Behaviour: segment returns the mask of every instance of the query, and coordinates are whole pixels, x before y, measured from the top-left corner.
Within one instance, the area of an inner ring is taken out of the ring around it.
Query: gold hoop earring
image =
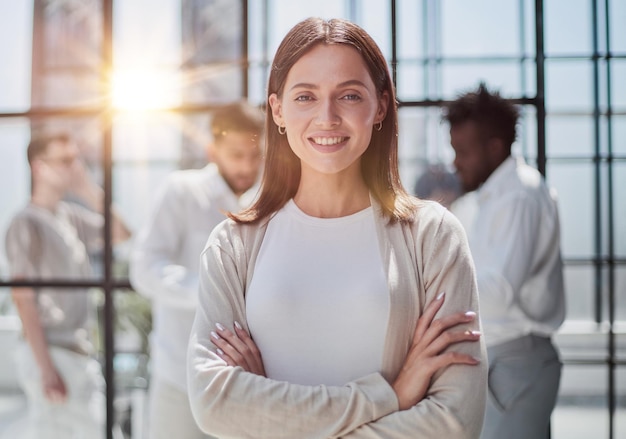
[[[383,126],[383,122],[381,121],[374,125],[375,130],[380,132],[381,131]]]
[[[278,126],[278,131],[280,135],[284,135],[286,132],[286,127],[284,126]]]

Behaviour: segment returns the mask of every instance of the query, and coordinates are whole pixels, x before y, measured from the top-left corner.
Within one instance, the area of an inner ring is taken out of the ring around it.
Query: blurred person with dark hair
[[[105,410],[101,366],[94,358],[92,306],[87,288],[47,287],[12,287],[12,296],[22,323],[24,342],[17,350],[16,358],[20,383],[28,399],[28,418],[25,424],[16,423],[6,432],[14,437],[53,438],[64,437],[104,437],[105,429],[104,422]],[[102,249],[104,220],[102,215],[104,195],[103,189],[94,183],[78,156],[78,149],[69,135],[63,133],[34,136],[28,147],[27,156],[31,171],[31,197],[29,203],[15,215],[6,233],[6,249],[12,280],[85,280],[94,275],[88,256]],[[114,243],[126,240],[131,234],[117,214],[112,212],[112,234]],[[64,201],[70,195],[82,204]]]
[[[151,367],[149,419],[149,439],[167,438],[191,439],[208,437],[199,430],[192,416],[186,389],[186,349],[198,301],[200,255],[214,226],[226,218],[225,212],[241,210],[249,204],[256,193],[263,155],[262,140],[264,125],[263,111],[245,102],[237,102],[217,109],[212,115],[210,128],[213,140],[206,148],[211,163],[202,169],[184,170],[173,173],[161,188],[153,214],[139,235],[131,256],[130,273],[131,282],[138,292],[152,300],[153,326],[151,337]]]
[[[465,197],[473,197],[473,209],[464,208],[466,212],[473,211],[472,218],[462,215],[476,267],[481,313],[489,360],[489,395],[482,438],[487,439],[539,439],[548,437],[550,417],[556,403],[562,365],[551,337],[563,322],[565,313],[564,289],[560,245],[560,226],[555,193],[548,187],[542,175],[519,158],[511,156],[511,147],[516,138],[519,113],[516,106],[496,92],[490,92],[483,83],[475,90],[461,95],[445,108],[444,118],[450,125],[451,144],[455,152],[454,164],[465,191],[472,192],[457,201],[462,205]]]

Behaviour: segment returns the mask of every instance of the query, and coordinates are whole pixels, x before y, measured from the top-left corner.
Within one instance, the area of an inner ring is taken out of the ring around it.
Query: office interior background
[[[29,173],[25,150],[32,130],[42,127],[68,130],[78,141],[84,160],[105,190],[107,206],[114,204],[136,234],[150,213],[154,194],[168,172],[205,165],[204,145],[210,140],[208,126],[211,111],[219,105],[244,98],[262,106],[271,57],[286,31],[303,17],[347,18],[361,25],[377,40],[387,58],[395,80],[400,111],[400,155],[402,179],[408,190],[431,164],[450,166],[453,158],[446,125],[441,123],[441,105],[482,82],[521,105],[522,119],[514,150],[539,169],[559,194],[567,301],[567,320],[556,337],[564,366],[558,405],[552,417],[552,438],[626,438],[626,0],[224,0],[0,0],[0,230],[3,234],[13,214],[29,200]],[[112,248],[107,230],[103,254],[94,255],[98,273],[86,283],[92,290],[99,352],[107,384],[107,436],[141,437],[150,371],[148,337],[151,321],[149,303],[134,292],[127,277],[129,243]],[[25,402],[16,383],[10,352],[19,335],[20,325],[8,292],[16,283],[9,279],[4,247],[0,255],[0,431],[25,412]],[[78,285],[73,279],[27,279],[19,285]]]

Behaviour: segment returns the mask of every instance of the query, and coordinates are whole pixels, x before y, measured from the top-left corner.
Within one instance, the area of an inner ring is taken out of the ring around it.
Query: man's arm
[[[83,163],[79,162],[74,170],[75,174],[75,183],[73,193],[91,209],[103,215],[104,211],[104,192],[102,188],[95,183],[89,174]],[[132,233],[116,210],[112,205],[111,214],[111,222],[112,242],[115,244],[125,241],[130,238]]]
[[[180,203],[181,195],[171,178],[161,190],[156,201],[156,206],[148,221],[135,240],[130,259],[130,280],[134,288],[142,295],[172,307],[188,309],[195,309],[198,303],[197,294],[199,284],[198,273],[177,262],[182,240],[187,230],[183,210]]]
[[[64,402],[67,396],[67,390],[64,381],[55,366],[50,355],[49,348],[40,319],[37,308],[35,291],[31,288],[21,287],[11,289],[12,298],[16,306],[17,311],[21,319],[24,335],[32,351],[41,374],[42,383],[43,387],[42,391],[45,397],[52,402]]]

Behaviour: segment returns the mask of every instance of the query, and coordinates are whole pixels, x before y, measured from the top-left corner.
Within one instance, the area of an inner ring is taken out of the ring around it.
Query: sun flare
[[[133,70],[115,70],[111,76],[111,102],[114,109],[125,111],[141,111],[165,109],[177,106],[181,101],[180,90],[180,79],[177,73],[167,72],[145,69],[137,69]]]

